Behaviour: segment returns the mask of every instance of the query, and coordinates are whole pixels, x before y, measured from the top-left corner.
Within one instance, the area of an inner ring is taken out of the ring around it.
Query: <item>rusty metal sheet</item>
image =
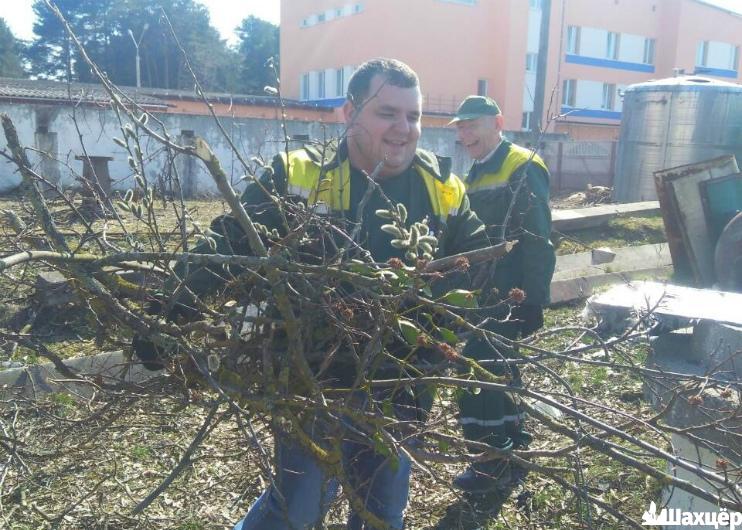
[[[689,260],[697,286],[710,286],[715,282],[714,259],[714,241],[709,232],[705,217],[699,184],[704,181],[736,173],[740,171],[733,154],[710,160],[655,172],[655,178],[663,181],[665,190],[670,196],[670,201],[673,205],[685,252]]]

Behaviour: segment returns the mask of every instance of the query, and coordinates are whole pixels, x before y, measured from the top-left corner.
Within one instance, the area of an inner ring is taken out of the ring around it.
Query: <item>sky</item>
[[[275,24],[279,24],[279,8],[280,0],[195,0],[209,8],[212,25],[219,31],[221,35],[231,43],[235,42],[234,29],[242,20],[250,15],[269,21]],[[33,0],[2,0],[3,7],[0,11],[0,17],[4,18],[14,35],[18,38],[29,40],[33,37],[32,29],[34,18],[32,8]]]
[[[212,23],[219,31],[221,35],[231,43],[235,43],[234,29],[245,17],[252,15],[267,20],[275,24],[279,24],[279,0],[196,0],[206,6],[210,12]],[[33,37],[32,28],[34,15],[31,6],[34,0],[3,0],[3,8],[0,14],[5,20],[16,37],[29,40]],[[742,14],[742,0],[703,0],[707,2]]]

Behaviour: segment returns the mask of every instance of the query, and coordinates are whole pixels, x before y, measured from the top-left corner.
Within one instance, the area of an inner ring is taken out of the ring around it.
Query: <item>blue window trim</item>
[[[330,108],[334,108],[342,106],[344,104],[346,97],[341,97],[339,98],[331,98],[321,99],[307,100],[301,101],[304,103],[316,105],[317,107]]]
[[[581,108],[577,108],[566,106],[561,106],[561,113],[567,118],[577,117],[602,119],[621,120],[622,114],[620,111],[615,111]]]
[[[568,63],[616,69],[649,73],[655,73],[655,66],[650,64],[637,63],[590,57],[572,54],[566,54],[566,62]]]
[[[710,67],[699,66],[695,66],[694,74],[703,74],[736,79],[738,76],[738,72],[735,70],[714,68]]]

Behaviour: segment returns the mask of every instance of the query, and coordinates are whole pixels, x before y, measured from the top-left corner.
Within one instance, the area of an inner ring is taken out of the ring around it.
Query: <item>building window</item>
[[[532,9],[541,9],[542,7],[542,1],[540,0],[529,0],[529,7]]]
[[[488,94],[488,80],[484,79],[479,79],[477,85],[477,95],[482,96],[487,96]]]
[[[576,95],[576,80],[571,79],[563,81],[562,101],[562,105],[571,107],[575,107]]]
[[[615,106],[616,84],[603,83],[603,92],[601,108],[605,110],[613,110]]]
[[[568,26],[567,33],[567,53],[572,54],[579,54],[580,46],[580,27],[576,26]]]
[[[320,70],[317,74],[317,98],[322,99],[326,97],[325,82],[325,72]]]
[[[655,48],[655,39],[651,38],[646,38],[644,42],[644,46],[643,59],[644,64],[654,64]]]
[[[538,55],[537,53],[527,53],[526,58],[526,72],[533,72],[537,71]]]
[[[354,13],[357,14],[362,12],[363,10],[363,5],[362,3],[358,3],[354,5]]]
[[[530,112],[523,112],[522,115],[522,121],[521,128],[524,130],[530,130],[531,128],[531,124],[533,116],[533,112],[532,111]]]
[[[619,55],[620,39],[620,34],[613,32],[607,32],[606,43],[606,58],[614,60],[617,60]]]
[[[323,13],[319,13],[317,16],[317,22],[320,23],[325,22],[326,20],[326,15],[323,11]]]
[[[734,49],[732,64],[732,70],[738,71],[739,67],[740,47],[736,46]]]
[[[697,48],[696,61],[696,66],[706,66],[708,61],[708,47],[709,41],[700,41]]]
[[[345,85],[344,78],[344,68],[341,67],[336,70],[336,96],[341,98],[344,94]]]
[[[307,72],[301,75],[301,95],[300,99],[305,100],[310,99],[310,76]]]
[[[318,22],[318,17],[315,13],[315,15],[311,15],[308,17],[302,20],[301,25],[303,27],[310,27],[316,25]]]

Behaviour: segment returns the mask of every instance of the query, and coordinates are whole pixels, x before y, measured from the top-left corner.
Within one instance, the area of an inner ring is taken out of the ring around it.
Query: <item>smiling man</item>
[[[291,215],[292,207],[281,213],[274,207],[276,195],[301,204],[326,217],[347,235],[336,242],[335,248],[343,248],[350,233],[357,239],[345,259],[353,258],[358,246],[376,262],[405,258],[405,251],[391,246],[392,236],[380,229],[387,221],[374,214],[377,209],[389,209],[389,201],[406,205],[408,224],[428,220],[430,232],[438,236],[437,258],[487,246],[488,240],[482,223],[471,211],[463,182],[450,171],[450,160],[416,148],[421,134],[422,98],[417,76],[406,64],[390,59],[376,59],[362,64],[351,77],[343,110],[348,134],[336,146],[314,145],[277,155],[259,182],[248,185],[241,199],[252,220],[286,235],[286,217]],[[255,502],[244,519],[235,525],[235,530],[312,529],[321,519],[338,490],[338,478],[327,473],[314,456],[296,442],[297,434],[274,430],[277,469],[271,485]],[[342,439],[343,473],[369,511],[391,529],[401,529],[408,497],[410,461],[403,451],[393,456],[376,452],[374,442],[352,427]],[[404,385],[397,388],[371,392],[355,391],[373,413],[388,414],[380,403],[392,404],[395,416],[402,421],[423,421],[430,395],[418,395]],[[244,233],[232,216],[222,216],[211,223],[216,249],[203,242],[192,252],[248,255],[252,253]],[[345,356],[338,354],[330,367],[310,366],[320,373],[324,385],[350,389],[359,375],[351,353]],[[191,267],[184,283],[192,295],[203,296],[224,285],[225,271],[214,265],[200,268]],[[386,362],[382,356],[364,375],[366,379],[403,377],[398,363]],[[306,434],[321,445],[328,443],[324,432],[335,419],[320,417],[306,418]],[[134,351],[146,366],[158,367],[160,351],[147,340],[134,340]],[[405,358],[411,354],[409,345],[385,345],[387,353]],[[365,525],[359,514],[351,513],[348,529],[361,529]],[[176,267],[175,273],[182,278],[186,270]],[[179,300],[175,307],[191,305]]]
[[[511,339],[526,337],[543,326],[543,308],[549,301],[550,284],[555,265],[555,252],[550,240],[551,216],[549,205],[549,175],[546,165],[538,154],[512,143],[503,137],[504,119],[499,107],[490,97],[470,96],[461,103],[451,124],[455,124],[458,138],[474,162],[465,180],[471,207],[485,224],[491,241],[494,245],[505,240],[518,242],[513,251],[491,266],[482,290],[481,306],[488,308],[480,314],[487,329]],[[501,449],[522,448],[528,445],[531,437],[523,428],[524,417],[510,394],[484,390],[476,394],[464,392],[459,399],[460,419],[466,439],[488,443]],[[467,492],[477,493],[510,486],[522,476],[524,470],[512,468],[506,460],[475,464],[455,479],[454,484]],[[465,354],[476,359],[500,359],[503,363],[492,371],[499,375],[509,375],[513,384],[521,383],[516,365],[507,366],[505,360],[518,354],[493,347],[491,343],[476,338],[469,341],[464,350]]]
[[[388,221],[374,214],[377,209],[389,209],[389,202],[405,204],[409,223],[428,219],[431,232],[439,236],[438,256],[455,254],[488,245],[483,223],[470,210],[463,183],[450,170],[450,161],[416,147],[421,134],[422,98],[417,76],[406,64],[390,59],[376,59],[362,64],[351,77],[343,110],[348,133],[333,152],[309,147],[279,155],[274,159],[270,178],[262,180],[266,189],[291,195],[327,214],[347,220],[346,233],[357,233],[357,241],[377,262],[404,257],[404,251],[390,245],[392,236],[380,229]],[[251,508],[245,519],[236,526],[237,530],[311,529],[319,521],[338,488],[337,480],[323,471],[311,455],[280,433],[276,433],[276,449],[280,465],[274,483]],[[345,471],[369,510],[393,530],[403,528],[403,512],[407,504],[410,467],[409,458],[401,452],[392,459],[374,451],[367,441],[349,438],[343,445]],[[372,400],[392,399],[398,417],[403,420],[420,419],[417,411],[424,406],[413,394],[395,391],[394,395],[368,396]],[[247,206],[267,203],[263,189],[254,185],[247,188],[242,200]],[[354,368],[340,368],[331,373],[338,386],[350,387],[356,375]],[[254,214],[256,221],[272,226],[279,226],[278,219],[270,217],[270,212]],[[357,514],[350,514],[348,529],[361,529],[365,525]],[[399,377],[398,372],[382,374],[377,372],[366,377]],[[367,196],[370,177],[376,181],[373,192]]]

